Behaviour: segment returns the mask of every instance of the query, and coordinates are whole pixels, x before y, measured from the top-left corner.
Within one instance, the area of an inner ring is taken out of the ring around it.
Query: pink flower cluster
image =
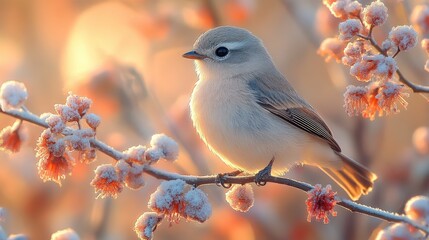
[[[36,153],[38,169],[39,175],[43,181],[53,181],[61,185],[61,180],[71,173],[73,167],[76,163],[73,153],[77,151],[77,156],[80,161],[84,163],[90,163],[96,159],[95,149],[91,147],[90,140],[95,137],[95,128],[90,125],[85,130],[81,125],[81,121],[85,116],[91,105],[92,101],[85,97],[81,97],[69,93],[65,104],[55,104],[56,114],[45,113],[41,116],[45,121],[49,127],[43,131],[37,142]]]
[[[151,194],[148,206],[153,212],[147,212],[140,216],[136,222],[134,229],[140,239],[145,240],[149,240],[153,238],[153,233],[158,225],[165,216],[170,222],[178,222],[182,216],[184,219],[200,222],[204,222],[211,216],[212,208],[205,193],[201,190],[197,188],[191,187],[182,180],[176,179],[177,180],[165,181],[160,184],[155,192]]]
[[[160,185],[155,192],[151,194],[148,207],[159,214],[163,214],[168,217],[170,222],[177,222],[182,217],[186,218],[186,219],[200,222],[204,222],[211,216],[212,210],[211,206],[205,193],[197,188],[191,188],[190,190],[186,190],[187,184],[182,180],[178,179],[176,180],[166,181],[160,184]]]
[[[323,188],[320,184],[316,184],[312,190],[308,191],[308,197],[306,201],[308,215],[307,220],[309,223],[314,216],[316,220],[322,220],[326,224],[330,222],[328,217],[330,213],[333,216],[337,216],[337,212],[333,210],[337,202],[336,196],[336,192],[333,191],[330,184]]]
[[[404,240],[425,239],[423,232],[405,223],[396,223],[380,231],[376,236],[376,240]],[[425,196],[416,196],[410,199],[409,199],[405,206],[405,212],[406,216],[415,221],[423,225],[427,225],[429,222],[429,198]]]
[[[398,67],[395,58],[398,53],[402,51],[406,51],[414,47],[417,43],[417,33],[412,26],[401,26],[393,27],[386,38],[380,46],[372,37],[372,33],[374,28],[385,23],[388,16],[387,8],[382,1],[377,0],[364,7],[357,1],[345,0],[324,0],[323,2],[328,8],[334,16],[344,21],[339,24],[339,34],[337,38],[327,38],[321,44],[318,51],[319,54],[326,57],[326,60],[335,59],[350,67],[350,74],[360,81],[365,83],[367,86],[348,86],[344,95],[346,112],[350,115],[361,115],[366,118],[374,119],[376,115],[381,116],[386,114],[399,112],[398,104],[406,108],[407,104],[404,98],[408,96],[404,91],[404,86],[397,83],[395,78]],[[429,40],[424,42],[424,48],[429,50]],[[429,60],[426,67],[429,69]]]
[[[173,140],[163,134],[156,134],[152,136],[150,147],[140,145],[131,147],[123,152],[123,159],[119,160],[115,165],[107,164],[98,166],[95,172],[95,176],[91,183],[98,195],[98,197],[104,198],[109,196],[116,198],[119,193],[123,190],[124,186],[134,190],[139,189],[145,185],[143,174],[144,166],[156,163],[161,158],[171,161],[177,160],[178,154],[178,144]]]

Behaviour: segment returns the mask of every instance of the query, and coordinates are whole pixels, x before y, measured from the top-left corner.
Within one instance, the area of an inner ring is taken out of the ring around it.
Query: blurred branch
[[[363,214],[391,222],[401,222],[406,223],[429,234],[429,227],[420,224],[403,215],[389,212],[354,202],[348,199],[339,198],[337,204],[353,212],[357,212]],[[222,175],[222,185],[231,184],[239,184],[254,183],[261,180],[265,182],[275,183],[290,186],[301,190],[307,192],[315,188],[310,184],[287,178],[284,178],[268,175],[263,176],[262,179],[258,179],[257,175],[237,176]],[[144,168],[144,172],[158,179],[167,180],[173,180],[180,179],[191,185],[197,186],[206,185],[219,185],[219,175],[213,175],[203,176],[183,175],[169,172],[146,165]],[[30,112],[26,110],[16,110],[4,111],[0,109],[0,113],[8,115],[21,120],[27,121],[42,127],[47,128],[48,126],[45,121]],[[95,148],[116,160],[124,159],[124,154],[101,141],[94,139],[90,139],[91,146]],[[66,127],[65,132],[69,131]]]

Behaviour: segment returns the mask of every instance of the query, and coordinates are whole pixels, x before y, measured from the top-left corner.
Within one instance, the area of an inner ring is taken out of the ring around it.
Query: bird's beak
[[[193,50],[194,51],[190,51],[182,55],[185,58],[199,60],[203,60],[201,59],[207,58],[207,56],[200,54]]]

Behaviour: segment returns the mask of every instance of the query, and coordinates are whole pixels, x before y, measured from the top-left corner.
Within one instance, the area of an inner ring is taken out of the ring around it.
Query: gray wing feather
[[[332,149],[341,153],[341,149],[333,137],[329,128],[319,115],[314,111],[312,107],[301,98],[298,95],[286,80],[282,77],[277,77],[272,81],[262,81],[257,78],[249,81],[249,87],[256,98],[259,105],[284,121],[297,127],[322,139],[328,143]],[[272,86],[267,83],[272,83],[275,87]]]

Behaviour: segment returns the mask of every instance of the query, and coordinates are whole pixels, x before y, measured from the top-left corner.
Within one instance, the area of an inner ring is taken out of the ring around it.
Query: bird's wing
[[[319,137],[328,143],[332,149],[341,153],[341,149],[333,137],[329,128],[319,115],[314,111],[312,107],[301,98],[298,95],[289,83],[282,77],[276,77],[270,81],[262,81],[256,77],[249,82],[249,86],[256,99],[258,104],[271,113],[285,121],[285,123],[293,125],[309,133]]]

